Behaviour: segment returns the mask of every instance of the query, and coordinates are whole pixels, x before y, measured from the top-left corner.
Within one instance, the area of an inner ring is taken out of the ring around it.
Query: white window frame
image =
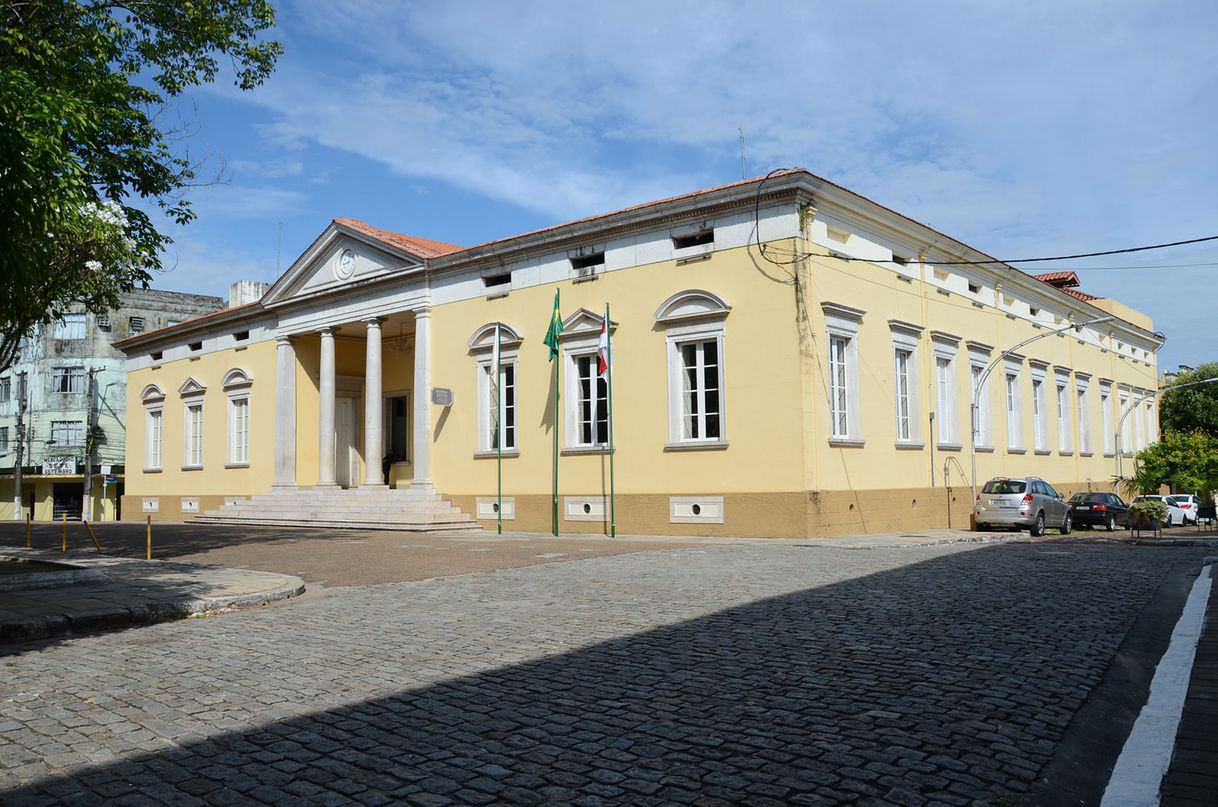
[[[85,443],[84,422],[76,420],[51,421],[50,436],[56,450],[60,447],[83,447]]]
[[[1127,389],[1120,389],[1118,395],[1119,407],[1116,416],[1117,422],[1121,430],[1120,436],[1121,440],[1120,451],[1127,456],[1132,456],[1132,434],[1133,426],[1128,415],[1124,424],[1121,425],[1120,418],[1130,404],[1131,398],[1131,391]]]
[[[1024,451],[1022,427],[1022,406],[1020,384],[1022,373],[1022,360],[1016,362],[1009,359],[1004,364],[1004,398],[1007,426],[1007,450],[1013,452],[1020,453]]]
[[[720,296],[704,290],[690,289],[674,295],[661,304],[654,317],[665,329],[667,359],[669,440],[664,450],[725,449],[728,445],[728,404],[726,386],[726,319],[732,308]],[[705,437],[705,411],[699,438],[686,437],[684,427],[686,412],[685,368],[682,350],[685,345],[710,342],[715,344],[717,359],[717,393],[719,433],[717,437]],[[599,325],[593,337],[599,338]]]
[[[574,343],[579,345],[564,351],[566,382],[566,394],[568,398],[566,444],[568,448],[608,448],[608,411],[601,412],[600,387],[608,383],[597,375],[597,345]],[[586,401],[589,412],[590,439],[584,440],[582,434],[584,419],[581,415]],[[582,387],[585,378],[580,374],[581,364],[587,371],[587,380],[589,387],[589,396],[584,395]],[[597,440],[597,425],[603,419],[605,423],[604,440]],[[605,406],[608,403],[606,386]]]
[[[669,416],[676,416],[676,422],[669,427],[675,430],[676,441],[683,444],[698,443],[713,443],[727,440],[724,431],[724,343],[722,330],[713,330],[700,334],[691,334],[683,337],[669,336],[670,386],[677,391],[677,402]],[[707,365],[706,346],[714,345],[717,411],[713,414],[718,418],[718,436],[708,436],[708,415],[705,401],[707,394],[705,379]],[[692,416],[697,424],[696,435],[687,434],[686,422]],[[700,405],[696,416],[688,411],[688,405],[691,395]],[[688,385],[689,370],[693,367],[696,384],[692,389]],[[694,351],[694,363],[689,365],[686,354],[687,348]]]
[[[495,421],[492,410],[492,384],[494,353],[496,338],[496,323],[487,323],[476,330],[467,343],[471,353],[474,357],[478,400],[478,426],[475,438],[475,457],[496,457],[500,455],[493,436]],[[504,370],[512,369],[514,401],[513,399],[514,418],[510,433],[511,446],[505,441],[502,450],[502,457],[518,457],[520,444],[519,353],[523,338],[516,329],[505,323],[500,323],[500,362]],[[497,419],[501,423],[506,420],[507,400],[501,397]]]
[[[163,453],[164,422],[163,415],[165,394],[156,384],[150,384],[141,392],[141,400],[145,409],[145,447],[144,470],[150,472],[162,471]]]
[[[970,368],[970,408],[973,400],[977,401],[975,421],[971,426],[975,431],[977,448],[983,450],[993,450],[992,423],[990,405],[990,376],[986,377],[982,385],[981,394],[977,394],[978,381],[990,362],[991,347],[978,342],[969,341],[968,345]]]
[[[925,445],[921,440],[921,426],[919,391],[919,348],[923,326],[889,319],[893,345],[894,411],[895,415],[896,443],[897,447],[920,448]],[[902,368],[902,355],[906,359]],[[833,400],[831,395],[831,408]]]
[[[86,315],[83,311],[63,314],[54,324],[53,338],[57,340],[83,340],[86,335]]]
[[[1056,411],[1058,436],[1058,450],[1060,454],[1066,455],[1073,454],[1074,449],[1072,401],[1070,374],[1070,370],[1056,367],[1055,372]]]
[[[1075,373],[1075,392],[1077,411],[1077,418],[1079,426],[1079,453],[1084,456],[1092,456],[1091,435],[1091,415],[1089,403],[1089,377],[1083,374]]]
[[[0,454],[7,453],[9,450],[9,426],[0,426]]]
[[[1131,411],[1131,416],[1135,423],[1136,434],[1135,451],[1140,451],[1146,447],[1146,431],[1145,408],[1141,403],[1135,404],[1135,411]],[[1147,393],[1143,390],[1135,390],[1132,400],[1136,401]]]
[[[866,311],[836,303],[823,302],[822,307],[826,321],[828,353],[825,367],[829,376],[826,387],[829,394],[828,411],[830,417],[829,444],[837,446],[862,446],[864,442],[861,428],[858,371],[859,367],[858,332]]]
[[[939,448],[949,450],[961,448],[958,435],[957,371],[956,358],[960,338],[934,330],[931,335],[935,360],[936,414],[936,435]]]
[[[1154,399],[1148,399],[1145,403],[1145,413],[1147,424],[1147,445],[1157,442],[1157,428],[1158,420],[1155,414],[1154,403]]]
[[[1034,371],[1032,381],[1032,398],[1034,429],[1034,451],[1038,453],[1048,453],[1047,428],[1047,404],[1044,392],[1045,379],[1043,374],[1037,377]]]
[[[85,393],[85,370],[83,366],[64,366],[51,368],[52,393],[61,395]],[[59,379],[65,379],[67,383],[61,384]],[[59,386],[66,386],[68,389],[60,389]]]
[[[222,387],[228,400],[227,411],[227,429],[226,468],[247,468],[250,464],[250,418],[252,414],[251,395],[253,380],[252,376],[242,368],[231,368],[222,379]]]
[[[203,468],[205,457],[205,414],[204,401],[206,388],[192,378],[188,378],[179,389],[179,395],[183,403],[183,459],[181,467],[184,470],[198,470]]]
[[[1100,382],[1100,393],[1101,419],[1104,436],[1104,456],[1109,457],[1115,456],[1115,445],[1114,422],[1112,390],[1111,382]]]
[[[12,386],[10,377],[6,376],[1,378],[0,379],[0,403],[8,403],[11,399],[12,395],[11,394]]]

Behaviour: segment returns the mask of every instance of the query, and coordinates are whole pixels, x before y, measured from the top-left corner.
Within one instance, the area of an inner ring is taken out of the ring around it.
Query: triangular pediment
[[[206,389],[203,385],[192,377],[188,377],[184,383],[178,388],[178,392],[181,397],[199,396],[205,393]]]
[[[599,333],[601,329],[603,314],[582,307],[563,320],[563,336],[575,336],[590,333]],[[610,320],[610,331],[616,329],[617,321]]]
[[[411,272],[424,266],[421,258],[406,251],[336,222],[332,223],[270,288],[262,299],[263,305],[272,306],[300,298],[312,297],[340,291],[345,288],[392,275]]]

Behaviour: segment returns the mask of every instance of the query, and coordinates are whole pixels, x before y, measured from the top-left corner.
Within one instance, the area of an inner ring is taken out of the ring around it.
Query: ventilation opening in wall
[[[487,275],[482,278],[485,288],[497,288],[510,285],[512,280],[512,272],[508,272],[492,275]]]
[[[111,331],[111,322],[108,314],[99,314],[96,319],[96,323],[99,330],[107,332]]]
[[[576,279],[585,279],[593,277],[597,272],[604,271],[605,255],[603,251],[585,255],[571,257],[569,260]]]
[[[973,294],[979,294],[981,291],[981,285],[973,282],[968,282],[968,291]]]
[[[249,330],[245,330],[234,333],[234,341],[244,341],[248,340],[249,336]]]
[[[202,341],[193,342],[188,345],[190,351],[195,352],[201,351],[202,347]]]
[[[1029,306],[1029,315],[1033,317],[1039,316],[1040,312],[1040,308]]]
[[[129,318],[129,329],[130,333],[142,333],[145,329],[145,320],[143,317],[133,316]]]
[[[693,234],[681,236],[673,236],[672,241],[674,249],[686,249],[701,246],[713,245],[714,239],[714,229],[708,229]]]
[[[161,360],[163,356],[163,351],[154,351],[150,353],[150,358],[155,361]]]
[[[909,263],[909,259],[904,256],[898,255],[894,253],[892,259],[893,263],[901,266],[905,266]]]
[[[847,243],[850,237],[850,232],[832,225],[827,225],[826,231],[830,240],[843,244]]]

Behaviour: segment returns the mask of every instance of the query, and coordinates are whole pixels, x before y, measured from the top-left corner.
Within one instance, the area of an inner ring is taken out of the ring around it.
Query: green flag
[[[559,339],[562,332],[562,321],[559,308],[559,292],[556,290],[554,301],[554,306],[550,323],[543,341],[545,345],[549,347],[549,360],[552,361],[559,355]]]

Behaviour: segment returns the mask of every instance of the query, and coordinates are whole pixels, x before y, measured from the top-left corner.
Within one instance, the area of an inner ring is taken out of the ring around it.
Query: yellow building
[[[978,395],[976,479],[1031,473],[1063,491],[1106,488],[1114,470],[1114,432],[1121,413],[1156,383],[1155,355],[1163,340],[1147,317],[1117,302],[1080,293],[1070,272],[1034,277],[804,170],[790,170],[467,248],[387,232],[350,219],[336,219],[257,303],[129,338],[127,491],[123,516],[176,519],[193,516],[249,521],[458,526],[471,516],[493,527],[501,462],[505,529],[550,530],[555,414],[552,373],[558,368],[559,528],[566,532],[608,530],[610,467],[604,383],[595,371],[603,306],[611,305],[615,518],[619,534],[810,536],[968,524],[971,507],[971,403],[978,378],[993,367]],[[1124,449],[1131,452],[1154,439],[1157,419],[1146,404],[1125,419]],[[543,343],[558,291],[564,323],[558,362]],[[498,322],[504,375],[496,397],[492,366]]]

